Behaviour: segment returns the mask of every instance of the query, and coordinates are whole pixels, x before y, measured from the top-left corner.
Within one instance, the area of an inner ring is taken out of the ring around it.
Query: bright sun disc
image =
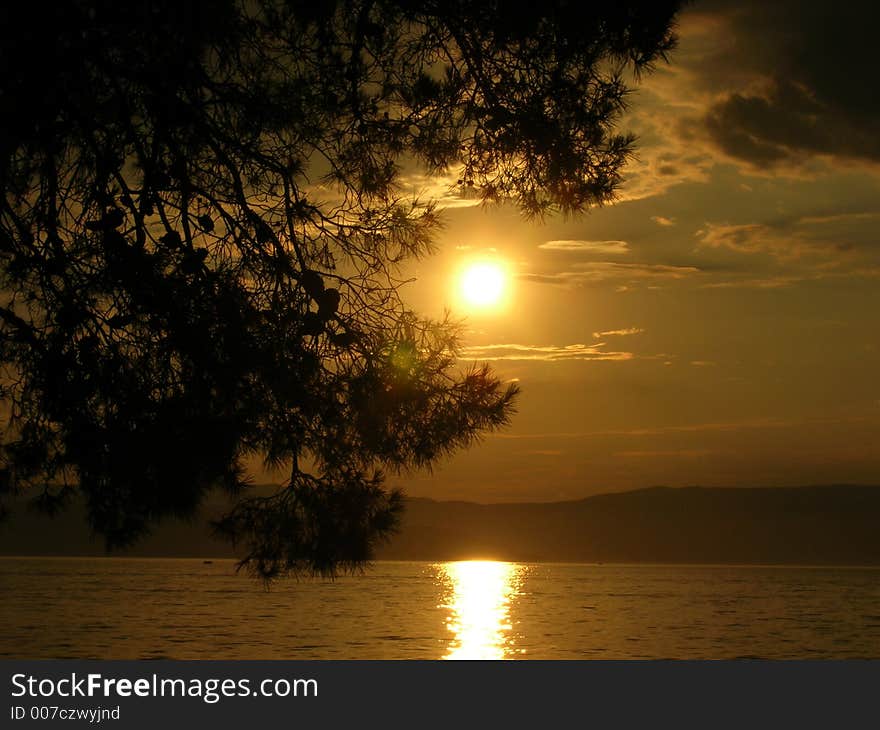
[[[465,302],[472,306],[479,307],[487,307],[495,305],[500,302],[505,290],[505,271],[497,264],[484,262],[470,265],[462,274],[460,282],[461,293]]]

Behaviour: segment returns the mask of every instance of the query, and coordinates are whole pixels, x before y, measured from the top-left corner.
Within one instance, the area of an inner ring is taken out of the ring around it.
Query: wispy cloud
[[[695,267],[658,264],[624,263],[605,261],[574,263],[568,270],[559,272],[520,274],[521,279],[538,283],[569,285],[578,285],[611,281],[677,280],[699,274],[701,270]]]
[[[651,220],[658,225],[664,227],[668,227],[675,226],[676,222],[675,218],[669,218],[662,216],[652,216]]]
[[[780,259],[787,260],[799,257],[803,252],[803,239],[790,229],[785,236],[781,231],[769,225],[759,223],[737,224],[728,224],[708,223],[696,233],[701,248],[726,249],[741,253],[768,253]]]
[[[634,355],[630,352],[606,351],[602,349],[606,343],[584,344],[578,343],[566,345],[491,344],[461,348],[462,358],[484,361],[534,361],[555,362],[578,361],[624,361],[633,359]]]
[[[811,277],[787,275],[778,275],[780,276],[757,277],[749,277],[705,283],[702,288],[709,289],[774,289],[788,287],[805,281]]]
[[[584,240],[562,239],[560,240],[551,240],[539,245],[538,248],[545,250],[566,252],[593,253],[607,255],[621,255],[628,254],[630,250],[629,245],[626,241],[616,240]]]
[[[447,209],[473,207],[481,204],[481,199],[473,189],[463,187],[457,184],[458,178],[457,172],[453,171],[443,174],[428,174],[412,171],[402,175],[400,181],[402,188],[408,194],[425,201],[435,201],[438,209]]]
[[[812,282],[833,279],[875,279],[880,278],[880,266],[863,266],[836,270],[827,269],[823,270],[806,271],[801,274],[782,274],[763,277],[746,277],[706,283],[700,288],[713,289],[737,289],[741,288],[754,289],[774,289],[788,287],[807,282]]]
[[[827,224],[869,222],[880,220],[880,212],[876,211],[861,211],[857,212],[852,212],[834,213],[823,215],[815,215],[800,217],[799,222],[805,224]]]
[[[548,440],[553,441],[573,439],[574,440],[608,436],[633,437],[657,436],[669,434],[715,432],[732,432],[762,430],[790,429],[811,426],[823,426],[841,424],[863,423],[870,420],[864,417],[855,416],[843,418],[824,417],[797,419],[769,418],[724,422],[711,422],[641,428],[586,431],[572,431],[528,433],[503,433],[492,434],[492,438],[506,440]]]
[[[769,227],[758,223],[736,225],[707,223],[703,228],[697,231],[696,235],[700,246],[711,248],[724,248],[734,251],[745,253],[753,253],[771,248],[768,239]],[[774,249],[779,245],[777,240],[772,247]]]
[[[600,338],[612,336],[626,336],[640,334],[644,332],[644,329],[636,327],[629,327],[631,328],[615,329],[614,330],[598,331],[593,333],[594,338]]]
[[[769,222],[737,223],[706,223],[696,233],[699,249],[729,251],[746,256],[764,255],[774,258],[777,264],[747,271],[738,266],[721,280],[715,279],[702,283],[704,288],[738,288],[771,289],[791,286],[803,282],[845,278],[876,278],[880,270],[876,244],[876,221],[880,216],[876,211],[847,212],[786,217]]]
[[[846,262],[855,264],[860,257],[869,256],[876,250],[876,228],[874,222],[878,216],[873,212],[852,214],[837,214],[786,218],[767,223],[761,222],[735,224],[723,223],[706,223],[696,234],[699,248],[724,249],[745,254],[765,253],[786,264],[799,259],[821,263],[830,262],[836,267]]]
[[[672,450],[636,450],[615,452],[612,456],[627,458],[682,458],[686,459],[695,458],[700,458],[712,455],[717,455],[726,452],[710,449],[674,449]]]

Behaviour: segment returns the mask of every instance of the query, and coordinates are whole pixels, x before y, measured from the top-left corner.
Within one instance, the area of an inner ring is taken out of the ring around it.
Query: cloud
[[[736,289],[740,288],[761,289],[775,289],[793,286],[800,283],[836,279],[880,279],[880,266],[866,266],[836,271],[828,270],[806,271],[800,274],[781,274],[762,277],[743,277],[705,283],[700,288],[711,289]]]
[[[822,427],[841,424],[868,423],[868,418],[858,416],[850,417],[819,417],[798,419],[768,418],[722,422],[709,422],[651,427],[646,428],[596,430],[592,431],[524,433],[494,433],[491,438],[507,440],[546,440],[556,441],[566,439],[587,439],[608,436],[632,437],[636,438],[674,434],[729,432],[794,429],[806,426],[817,426]]]
[[[794,248],[787,239],[780,240],[779,235],[769,226],[757,223],[747,224],[722,224],[708,223],[696,233],[700,246],[711,248],[723,248],[742,253],[753,253],[767,251],[780,255],[787,253],[794,255]]]
[[[644,333],[645,329],[634,327],[620,329],[603,331],[593,333],[593,338],[601,338],[611,336],[626,336]]]
[[[551,240],[537,246],[541,249],[554,251],[594,253],[608,255],[621,255],[629,253],[629,245],[626,241],[614,240],[599,241],[593,240]]]
[[[851,212],[805,216],[799,219],[801,223],[808,224],[832,224],[836,223],[873,222],[880,220],[880,212],[874,211],[862,211],[858,212]]]
[[[813,90],[786,80],[775,79],[767,91],[753,94],[732,93],[709,109],[704,120],[710,137],[724,153],[759,168],[773,168],[782,163],[794,164],[807,163],[814,154],[880,163],[880,126],[862,119],[849,117],[843,110],[831,111],[815,98]]]
[[[620,200],[636,200],[661,195],[679,184],[711,182],[721,163],[734,163],[742,174],[810,179],[848,167],[877,172],[880,167],[880,95],[875,94],[876,28],[880,22],[880,6],[867,0],[831,4],[830,0],[806,3],[801,0],[702,0],[687,6],[679,18],[679,45],[666,65],[662,65],[641,84],[623,124],[638,137],[637,155],[625,168]]]
[[[435,201],[438,210],[447,209],[475,207],[483,203],[476,192],[471,189],[457,185],[458,177],[457,171],[452,171],[445,174],[430,174],[414,171],[410,171],[401,175],[400,180],[401,187],[406,195],[416,197],[424,201]]]
[[[877,3],[860,0],[844,3],[805,3],[800,0],[778,0],[774,2],[727,0],[702,5],[703,30],[717,39],[717,43],[704,46],[702,56],[690,68],[697,78],[697,84],[715,95],[702,120],[709,137],[724,154],[757,168],[774,168],[783,165],[807,164],[816,154],[874,163],[880,161],[880,97],[874,93],[876,61],[876,28],[880,19]]]
[[[813,266],[818,266],[831,270],[857,267],[877,253],[876,222],[880,217],[876,211],[858,212],[783,218],[767,223],[730,224],[726,223],[707,223],[696,233],[699,248],[725,249],[744,254],[767,253],[784,262],[791,262],[797,259],[812,259]]]
[[[676,218],[669,218],[662,216],[652,216],[651,220],[658,225],[664,227],[670,227],[676,224]]]
[[[533,361],[556,362],[581,361],[623,361],[632,360],[635,356],[630,352],[615,352],[602,350],[606,343],[595,344],[545,345],[500,344],[465,347],[460,351],[464,359],[487,361]]]
[[[717,156],[709,144],[700,142],[681,120],[696,119],[704,112],[705,106],[694,109],[680,107],[675,98],[663,98],[640,91],[640,105],[627,115],[626,126],[634,132],[638,139],[637,155],[624,168],[619,197],[620,202],[634,201],[662,195],[675,186],[686,183],[705,183],[710,180],[712,169],[717,162]],[[674,91],[677,96],[689,93],[686,87]],[[670,221],[674,219],[657,216]]]
[[[525,273],[518,275],[522,280],[540,283],[577,286],[612,281],[616,282],[623,281],[631,282],[657,280],[676,280],[700,274],[700,269],[695,267],[658,264],[626,263],[599,261],[597,262],[585,262],[573,264],[567,271],[544,273]]]
[[[786,287],[805,281],[808,277],[802,276],[780,275],[782,276],[764,277],[750,277],[705,283],[702,288],[709,289],[736,289],[740,288],[757,289],[774,289]]]
[[[683,458],[687,459],[694,458],[700,458],[713,455],[718,455],[726,452],[718,450],[708,449],[676,449],[672,450],[636,450],[615,452],[612,456],[627,458]]]

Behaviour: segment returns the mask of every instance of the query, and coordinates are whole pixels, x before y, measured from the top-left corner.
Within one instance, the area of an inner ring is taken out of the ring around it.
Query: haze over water
[[[1,558],[0,587],[2,591],[0,656],[10,658],[339,659],[525,659],[792,658],[880,658],[880,568],[527,564],[482,561],[446,563],[379,562],[363,576],[347,576],[334,581],[281,581],[269,591],[234,571],[234,562],[187,559]]]

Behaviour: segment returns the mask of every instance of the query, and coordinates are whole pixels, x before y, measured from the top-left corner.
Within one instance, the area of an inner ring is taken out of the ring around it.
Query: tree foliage
[[[246,548],[246,563],[265,577],[302,569],[323,572],[359,565],[396,522],[401,495],[386,489],[383,472],[425,466],[508,421],[517,391],[484,367],[458,367],[455,323],[428,321],[407,310],[399,295],[401,263],[430,253],[440,219],[433,202],[412,196],[406,183],[411,169],[459,176],[459,192],[489,201],[514,200],[528,216],[581,211],[611,199],[634,140],[615,131],[627,95],[627,74],[649,68],[672,47],[675,2],[543,3],[383,0],[228,0],[127,2],[73,0],[63,3],[34,2],[3,9],[0,158],[0,357],[7,428],[2,447],[5,489],[34,494],[44,507],[54,510],[72,490],[83,494],[92,527],[113,547],[128,544],[165,515],[190,515],[210,489],[226,488],[236,501],[218,528]],[[290,469],[290,481],[273,495],[250,495],[243,465],[255,455]]]

